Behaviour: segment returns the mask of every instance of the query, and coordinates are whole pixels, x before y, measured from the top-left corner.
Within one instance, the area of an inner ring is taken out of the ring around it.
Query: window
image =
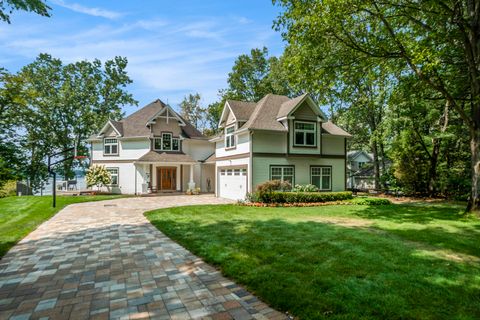
[[[315,185],[316,186],[321,190],[331,190],[331,167],[311,167],[311,184]]]
[[[104,155],[118,155],[118,140],[115,138],[105,138],[104,141]]]
[[[118,168],[106,168],[106,170],[110,173],[111,177],[111,186],[118,186],[118,175],[119,171]]]
[[[286,181],[290,182],[290,184],[294,185],[294,167],[292,166],[271,166],[271,170],[270,174],[271,180],[277,180]]]
[[[163,150],[167,151],[172,150],[172,135],[169,133],[162,133],[162,150]]]
[[[175,151],[179,151],[179,139],[177,138],[173,138],[172,141],[172,150]]]
[[[179,138],[173,138],[171,133],[162,133],[162,137],[158,137],[154,138],[154,150],[169,151],[179,151],[180,147],[180,143]]]
[[[162,139],[160,138],[154,138],[154,150],[159,150],[163,149],[161,148],[162,144]]]
[[[241,172],[243,176],[246,176],[247,170],[245,169],[241,169]]]
[[[358,168],[363,168],[365,166],[366,162],[358,162]]]
[[[240,174],[240,169],[234,169],[234,174],[235,176],[239,176]]]
[[[227,175],[231,176],[233,172],[233,170],[232,169],[228,169],[227,171]]]
[[[225,175],[225,171],[223,168],[221,171],[221,175],[224,176]]]
[[[294,146],[316,146],[316,123],[310,122],[300,122],[296,121],[294,128]]]
[[[234,126],[229,126],[231,127],[227,127],[225,133],[225,147],[227,148],[231,148],[235,147],[235,137],[233,133],[234,133]]]

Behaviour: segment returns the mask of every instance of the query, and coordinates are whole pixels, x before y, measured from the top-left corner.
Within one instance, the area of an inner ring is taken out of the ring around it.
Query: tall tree
[[[44,176],[35,177],[35,173],[43,171],[37,169],[45,155],[55,149],[66,149],[74,146],[75,141],[82,149],[85,140],[89,135],[99,130],[108,118],[117,119],[122,116],[121,107],[128,104],[138,104],[124,88],[132,82],[125,71],[127,64],[126,58],[117,57],[102,64],[99,60],[89,61],[81,61],[64,65],[61,60],[46,54],[41,54],[34,62],[22,68],[18,75],[23,81],[22,91],[30,93],[25,95],[25,104],[20,123],[25,134],[23,139],[26,149],[30,155],[31,163],[27,171],[32,181],[39,182]],[[63,173],[67,177],[71,175],[72,162],[64,162]]]
[[[433,1],[384,0],[339,0],[331,1],[309,0],[273,0],[285,9],[276,22],[276,28],[283,30],[283,36],[297,60],[307,63],[311,70],[318,71],[319,64],[326,55],[337,55],[339,64],[347,66],[358,61],[382,64],[399,73],[409,73],[434,90],[447,101],[452,111],[462,119],[469,135],[470,141],[471,175],[471,192],[467,211],[480,211],[480,84],[480,5],[479,1],[457,0]]]
[[[292,93],[287,81],[283,72],[282,65],[277,57],[268,57],[268,49],[264,47],[261,49],[252,49],[249,55],[243,54],[236,59],[231,71],[228,75],[228,88],[223,93],[227,98],[248,101],[258,101],[266,95],[270,93],[285,95],[291,95]]]
[[[201,97],[199,93],[191,94],[184,97],[183,101],[180,104],[181,111],[181,115],[188,121],[193,124],[196,128],[200,130],[204,129],[205,125],[205,109],[201,107],[200,101]]]
[[[10,15],[15,11],[20,10],[29,12],[33,12],[43,16],[49,17],[51,8],[44,1],[40,0],[2,0],[0,3],[0,20],[10,23]]]

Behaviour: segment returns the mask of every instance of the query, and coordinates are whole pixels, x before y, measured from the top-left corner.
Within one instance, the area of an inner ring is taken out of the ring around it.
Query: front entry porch
[[[136,180],[140,185],[136,194],[147,194],[185,192],[188,190],[193,190],[199,187],[201,192],[213,192],[215,189],[215,168],[214,164],[206,163],[202,161],[196,160],[185,154],[177,153],[160,153],[151,151],[138,160],[134,162],[136,174]]]

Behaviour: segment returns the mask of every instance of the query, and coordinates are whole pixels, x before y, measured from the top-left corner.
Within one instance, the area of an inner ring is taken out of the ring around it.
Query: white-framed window
[[[172,134],[170,133],[162,133],[162,150],[168,151],[172,149]]]
[[[363,168],[365,166],[366,162],[358,162],[358,168]]]
[[[241,169],[241,172],[243,176],[246,176],[247,172],[247,170],[245,169]]]
[[[106,168],[106,170],[110,173],[111,177],[111,186],[118,186],[119,178],[119,169],[117,168]]]
[[[234,133],[235,129],[234,126],[230,126],[225,129],[225,148],[231,148],[235,147],[235,137]]]
[[[311,184],[315,185],[316,186],[321,190],[331,190],[332,169],[331,167],[323,166],[325,167],[319,166],[314,166],[316,167],[311,167]]]
[[[229,176],[233,175],[233,170],[232,169],[228,169],[227,171],[227,175]]]
[[[271,166],[270,169],[270,180],[277,180],[286,181],[290,182],[290,184],[294,185],[294,176],[295,170],[294,166]]]
[[[104,141],[104,155],[118,155],[118,139],[114,138],[105,138]]]
[[[163,151],[179,151],[180,149],[180,143],[179,138],[174,138],[171,133],[162,133],[162,137],[155,137],[154,140],[154,150]]]
[[[294,146],[301,146],[316,147],[316,122],[311,122],[295,121],[294,126]]]
[[[226,170],[222,169],[221,171],[221,175],[224,176],[226,172]]]
[[[239,176],[241,171],[240,169],[234,169],[234,174],[235,176]]]

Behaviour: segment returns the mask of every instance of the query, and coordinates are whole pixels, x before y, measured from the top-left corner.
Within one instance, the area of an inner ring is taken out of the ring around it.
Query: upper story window
[[[316,123],[312,122],[307,122],[295,121],[294,128],[294,146],[301,146],[316,147]]]
[[[366,164],[366,162],[358,162],[358,168],[363,168]]]
[[[105,138],[104,141],[104,155],[118,155],[118,139],[114,138]]]
[[[180,143],[179,138],[174,138],[171,133],[162,133],[162,135],[163,136],[154,138],[154,150],[165,151],[179,151],[180,147]]]
[[[235,137],[234,133],[235,129],[234,126],[230,126],[225,129],[225,148],[231,148],[235,147]]]

